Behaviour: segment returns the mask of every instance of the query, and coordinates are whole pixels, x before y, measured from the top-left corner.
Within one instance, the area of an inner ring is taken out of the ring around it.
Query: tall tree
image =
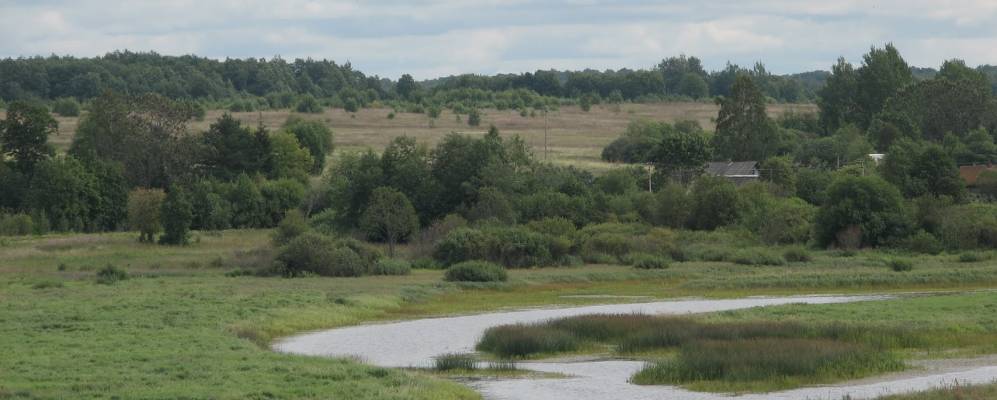
[[[720,107],[717,119],[716,135],[714,137],[714,147],[717,157],[729,160],[761,160],[767,158],[775,153],[779,146],[779,140],[778,129],[775,123],[767,116],[764,96],[749,76],[742,75],[737,77],[731,89],[731,95],[716,99]]]
[[[58,131],[58,124],[43,105],[38,105],[17,101],[8,106],[6,118],[0,122],[0,142],[3,154],[12,159],[15,167],[23,173],[30,174],[37,163],[53,155],[54,151],[52,147],[48,142],[48,136]]]
[[[405,195],[394,189],[386,187],[381,187],[373,190],[368,208],[364,212],[359,223],[369,237],[382,239],[388,243],[389,255],[394,257],[395,244],[406,238],[418,229],[419,221],[414,208]]]
[[[856,112],[858,108],[856,94],[858,85],[856,73],[851,64],[843,58],[839,58],[825,84],[818,92],[817,104],[820,110],[820,122],[824,134],[830,135],[848,123],[856,123]]]
[[[395,87],[395,90],[402,99],[411,100],[413,96],[419,88],[417,84],[411,75],[407,74],[403,74],[398,81]]]
[[[913,77],[910,67],[892,44],[888,44],[880,50],[874,47],[863,58],[863,64],[857,71],[857,96],[856,101],[860,112],[858,122],[860,127],[864,129],[869,126],[874,116],[882,110],[888,99],[894,96],[897,92],[913,82]]]

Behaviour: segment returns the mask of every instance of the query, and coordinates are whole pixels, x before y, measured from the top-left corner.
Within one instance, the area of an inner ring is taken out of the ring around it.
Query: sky
[[[782,74],[829,68],[840,55],[857,64],[870,46],[893,42],[912,66],[937,67],[946,59],[959,58],[972,65],[997,63],[997,0],[769,0],[747,1],[725,0],[623,1],[577,0],[348,1],[272,0],[159,0],[137,1],[75,0],[0,0],[0,58],[54,54],[92,57],[116,50],[153,51],[168,55],[192,54],[219,59],[253,57],[314,58],[348,62],[367,74],[395,79],[407,72],[420,80],[462,73],[514,73],[546,69],[592,69],[650,68],[668,56],[683,54],[700,57],[709,71],[721,68],[729,61],[746,67],[761,60],[770,71]]]

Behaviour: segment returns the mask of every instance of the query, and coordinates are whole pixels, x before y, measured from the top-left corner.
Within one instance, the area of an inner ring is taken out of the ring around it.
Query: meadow
[[[882,264],[883,252],[861,251],[846,257],[836,252],[814,251],[810,263],[775,266],[747,266],[725,261],[696,261],[675,263],[665,270],[641,270],[615,265],[510,270],[509,282],[498,284],[462,284],[442,282],[442,270],[415,270],[411,275],[350,278],[264,278],[232,274],[266,247],[271,233],[265,230],[241,230],[197,234],[191,246],[171,247],[138,244],[133,233],[0,238],[0,346],[8,350],[0,361],[0,398],[109,398],[113,397],[228,398],[477,398],[476,392],[427,372],[384,369],[349,360],[334,360],[275,354],[266,347],[271,340],[297,332],[361,323],[544,305],[635,301],[633,297],[604,298],[600,295],[639,296],[649,299],[689,296],[734,297],[755,294],[939,291],[965,292],[994,285],[997,265],[986,261],[963,263],[952,253],[919,258],[913,271],[898,274]],[[792,306],[724,313],[709,317],[724,320],[850,321],[871,316],[884,323],[903,324],[917,323],[968,333],[965,339],[941,353],[976,354],[996,351],[993,293],[969,293],[850,305]],[[109,263],[127,272],[129,278],[109,285],[97,283],[97,272]]]
[[[569,164],[593,170],[604,170],[612,166],[600,160],[601,149],[621,134],[631,120],[644,118],[657,121],[695,120],[705,128],[713,129],[718,106],[711,102],[665,102],[661,103],[632,103],[617,105],[595,105],[587,113],[576,106],[563,106],[549,113],[546,122],[542,113],[524,117],[516,110],[482,109],[482,123],[476,127],[468,126],[466,114],[458,116],[445,109],[433,123],[425,114],[395,112],[388,108],[364,108],[352,114],[340,108],[327,108],[320,114],[301,114],[286,110],[271,110],[256,112],[233,112],[233,116],[249,126],[255,127],[260,123],[271,129],[278,129],[293,114],[309,119],[324,121],[333,128],[336,151],[358,151],[370,148],[379,151],[397,136],[407,135],[431,146],[446,134],[457,132],[483,136],[491,123],[499,127],[504,135],[519,135],[532,147],[539,158],[544,156],[544,131],[547,126],[549,158],[556,163]],[[60,134],[49,139],[59,152],[68,149],[80,118],[56,116]],[[813,104],[774,104],[769,106],[769,114],[776,116],[790,110],[811,112],[817,110]],[[204,131],[226,111],[210,110],[202,120],[192,122],[190,126],[193,131]],[[0,118],[4,118],[4,112],[0,111]]]

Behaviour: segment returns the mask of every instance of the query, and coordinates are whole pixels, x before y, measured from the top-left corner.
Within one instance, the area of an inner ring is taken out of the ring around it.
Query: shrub
[[[372,268],[367,272],[372,275],[407,275],[411,273],[411,265],[408,261],[400,259],[385,258],[381,258],[374,263]]]
[[[434,252],[434,258],[447,266],[463,261],[484,258],[488,247],[488,238],[486,234],[479,230],[470,228],[457,228],[448,233],[444,238],[437,243]]]
[[[453,230],[467,226],[467,221],[461,216],[457,214],[448,214],[442,219],[435,221],[426,228],[420,231],[411,242],[411,249],[414,254],[418,256],[422,256],[431,257],[437,243],[449,234]]]
[[[692,196],[693,200],[693,213],[692,218],[693,226],[698,229],[711,230],[735,223],[740,216],[741,205],[739,195],[733,183],[722,177],[702,177],[694,184]]]
[[[900,259],[892,259],[885,261],[890,268],[890,269],[896,272],[905,272],[913,270],[913,264],[910,260]]]
[[[919,230],[918,232],[900,241],[900,247],[912,252],[936,255],[940,253],[945,249],[941,242],[933,235],[923,230]]]
[[[939,236],[946,247],[952,249],[958,249],[997,248],[997,204],[970,204],[952,207],[945,212],[938,231]]]
[[[468,114],[467,124],[470,126],[479,126],[481,122],[481,115],[478,109],[474,108],[469,111]]]
[[[189,243],[189,232],[193,217],[193,209],[188,197],[178,185],[172,189],[167,195],[162,205],[161,213],[163,229],[164,234],[159,239],[159,244],[180,245],[185,245]]]
[[[548,217],[538,220],[530,221],[527,225],[530,229],[543,234],[551,236],[557,236],[570,237],[574,235],[576,231],[576,227],[572,221],[562,217]]]
[[[120,281],[127,280],[129,275],[123,270],[111,264],[109,264],[97,272],[97,276],[96,283],[101,284],[110,285]]]
[[[441,269],[441,265],[431,258],[425,257],[421,257],[423,258],[418,258],[411,262],[411,268],[416,269]]]
[[[31,234],[35,232],[35,225],[33,219],[29,215],[21,213],[8,215],[6,214],[0,214],[0,236],[22,236]]]
[[[309,227],[302,213],[296,209],[292,209],[287,212],[275,230],[272,239],[275,245],[280,246],[286,244],[295,238],[308,231]]]
[[[462,370],[467,371],[476,370],[478,362],[473,354],[461,353],[448,353],[433,358],[434,364],[433,368],[437,371],[445,371]]]
[[[289,277],[306,275],[310,273],[322,276],[340,276],[345,277],[360,276],[366,272],[364,261],[356,252],[333,239],[325,236],[313,233],[305,233],[292,240],[278,252],[276,259],[280,264],[282,275]]]
[[[810,253],[805,249],[801,247],[794,247],[785,251],[783,255],[784,259],[789,262],[796,262],[803,263],[808,262],[812,260]]]
[[[973,251],[974,252],[964,252],[960,254],[958,258],[959,262],[967,263],[985,261],[991,259],[990,255],[986,253]]]
[[[632,237],[630,236],[618,233],[598,233],[584,240],[582,247],[582,256],[587,260],[594,260],[600,255],[605,255],[614,258],[617,262],[622,261],[622,258],[633,250],[632,244]]]
[[[816,220],[816,237],[818,244],[822,246],[836,245],[847,247],[855,243],[843,243],[842,232],[852,231],[851,236],[857,236],[859,246],[876,246],[906,235],[910,225],[903,207],[902,198],[898,189],[882,179],[874,176],[857,177],[853,176],[845,176],[834,181],[827,191],[827,201],[818,212]]]
[[[322,113],[322,107],[316,99],[310,94],[305,94],[307,95],[302,96],[296,105],[295,110],[300,113]]]
[[[486,259],[508,267],[516,268],[549,265],[553,263],[553,258],[550,251],[548,238],[541,234],[522,227],[513,227],[491,228],[484,230],[488,236],[487,245]]]
[[[79,116],[81,108],[79,103],[74,98],[59,98],[54,101],[52,105],[52,111],[57,114],[64,117],[74,117]]]
[[[748,265],[759,266],[766,265],[771,266],[784,265],[785,261],[782,257],[767,250],[757,249],[746,249],[744,250],[740,250],[731,255],[729,261],[733,262],[740,265]]]
[[[668,268],[668,260],[663,257],[648,255],[639,255],[632,257],[631,262],[633,267],[639,269],[663,269]]]
[[[495,282],[506,281],[508,278],[507,272],[500,266],[493,263],[482,261],[467,261],[450,266],[446,271],[444,280],[454,282]]]

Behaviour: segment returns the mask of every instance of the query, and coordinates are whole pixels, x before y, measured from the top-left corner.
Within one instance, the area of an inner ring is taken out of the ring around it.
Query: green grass
[[[719,392],[758,392],[791,388],[811,384],[827,383],[904,369],[903,363],[891,353],[879,350],[867,345],[826,339],[792,339],[762,338],[736,341],[695,341],[683,346],[678,355],[673,359],[650,364],[633,376],[632,383],[645,385],[678,384],[690,389]]]
[[[418,269],[406,276],[286,279],[224,276],[266,255],[256,250],[269,241],[269,231],[247,230],[215,233],[196,232],[192,245],[181,247],[139,244],[134,233],[0,238],[0,376],[0,397],[27,398],[305,398],[477,398],[475,392],[428,372],[381,369],[349,361],[275,354],[265,346],[276,338],[303,331],[376,321],[468,313],[540,305],[576,305],[635,301],[632,297],[605,298],[598,295],[649,296],[645,299],[689,296],[726,297],[765,294],[892,292],[918,290],[964,290],[997,286],[997,262],[960,262],[955,255],[920,256],[915,270],[898,275],[882,265],[888,254],[861,251],[849,257],[813,250],[811,263],[747,268],[722,261],[673,262],[666,270],[641,270],[613,265],[509,271],[509,282],[476,285],[441,283],[443,271]],[[722,315],[714,318],[852,320],[868,314],[871,321],[908,321],[912,318],[961,333],[947,343],[965,353],[997,352],[993,330],[994,300],[974,295],[899,300],[886,305],[792,306]],[[109,263],[126,272],[129,278],[110,285],[96,284],[97,272]],[[724,253],[731,250],[727,243],[695,232],[691,241]],[[924,301],[917,309],[903,307]]]
[[[997,383],[993,384],[972,386],[957,385],[949,388],[928,391],[921,393],[881,397],[880,400],[991,400],[997,398]]]

